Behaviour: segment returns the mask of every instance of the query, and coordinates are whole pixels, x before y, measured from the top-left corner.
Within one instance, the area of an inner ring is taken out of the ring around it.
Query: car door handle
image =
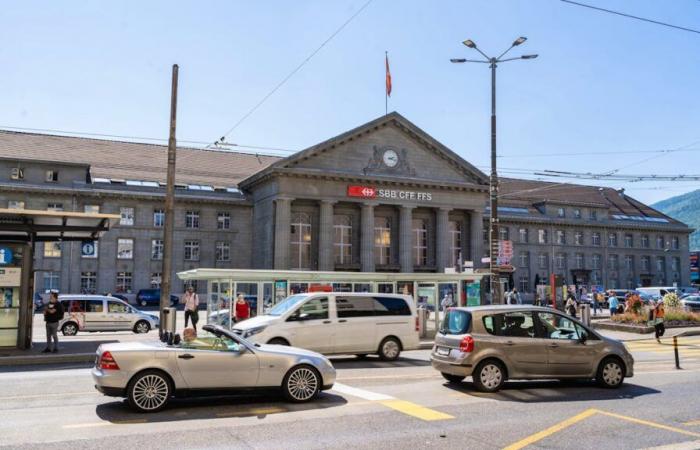
[[[337,321],[340,323],[343,323],[348,321],[345,319],[341,319]]]
[[[183,359],[187,359],[187,360],[195,358],[193,355],[189,354],[182,354],[184,355],[179,355],[178,358]]]
[[[323,323],[325,324],[329,324],[333,322],[330,320],[324,320]]]
[[[504,343],[504,345],[511,346],[515,345],[516,344],[512,341],[508,341]]]
[[[548,345],[548,347],[553,348],[558,348],[559,346],[560,345],[556,343],[552,343]]]

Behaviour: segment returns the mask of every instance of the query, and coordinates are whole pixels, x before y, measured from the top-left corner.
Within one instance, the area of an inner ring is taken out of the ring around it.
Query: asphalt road
[[[430,448],[538,448],[643,448],[698,441],[687,448],[700,448],[700,406],[697,386],[700,381],[700,361],[692,355],[694,341],[687,341],[682,370],[674,370],[672,356],[664,345],[643,340],[633,350],[638,361],[635,377],[618,390],[604,390],[588,382],[511,382],[498,394],[477,394],[469,381],[456,385],[447,384],[428,364],[428,351],[406,352],[398,362],[387,363],[374,359],[336,358],[332,361],[338,370],[338,385],[310,404],[290,405],[275,395],[240,396],[200,400],[179,400],[160,413],[145,415],[135,414],[120,400],[99,395],[93,388],[88,368],[44,368],[27,372],[20,368],[0,374],[0,445],[4,448],[74,448],[165,448],[360,448],[402,449],[411,447]]]

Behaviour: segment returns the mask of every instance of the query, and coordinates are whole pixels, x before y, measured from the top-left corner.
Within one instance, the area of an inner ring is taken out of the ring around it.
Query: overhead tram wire
[[[570,0],[559,0],[561,1],[570,4],[595,10],[603,12],[650,23],[693,33],[700,34],[700,30],[697,30],[685,27],[675,25],[655,20],[632,15],[630,14],[620,12],[590,5]]]
[[[224,140],[262,105],[294,75],[300,70],[321,50],[363,11],[371,4],[373,0],[367,0],[363,5],[342,24],[308,56],[285,77],[256,104],[237,121],[231,128],[222,135],[222,138],[209,145],[214,145]]]

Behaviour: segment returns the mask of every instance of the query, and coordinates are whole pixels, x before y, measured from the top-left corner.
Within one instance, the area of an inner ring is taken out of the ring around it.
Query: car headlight
[[[247,338],[263,331],[266,327],[267,326],[260,326],[258,327],[252,328],[245,331],[243,335],[244,338]]]

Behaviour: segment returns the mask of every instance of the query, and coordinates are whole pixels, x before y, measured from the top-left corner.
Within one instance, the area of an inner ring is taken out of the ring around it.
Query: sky
[[[449,58],[478,58],[479,54],[460,43],[469,37],[488,55],[501,53],[519,35],[529,39],[511,54],[538,53],[538,59],[507,62],[498,67],[498,162],[502,175],[535,178],[535,171],[552,170],[599,173],[675,175],[700,173],[700,70],[699,57],[700,35],[578,7],[556,0],[464,0],[458,1],[374,0],[226,138],[228,142],[251,146],[300,150],[384,115],[384,55],[388,52],[394,88],[388,105],[474,165],[487,172],[490,161],[490,76],[487,64],[450,64]],[[168,139],[171,67],[176,62],[180,69],[177,131],[178,141],[213,142],[223,135],[368,1],[364,0],[228,1],[3,1],[0,16],[0,126],[58,130]],[[580,0],[590,4],[691,28],[700,23],[700,0],[657,1],[653,0]],[[700,182],[595,182],[626,190],[627,194],[649,203],[700,188]],[[643,153],[647,151],[684,148],[682,152]]]

